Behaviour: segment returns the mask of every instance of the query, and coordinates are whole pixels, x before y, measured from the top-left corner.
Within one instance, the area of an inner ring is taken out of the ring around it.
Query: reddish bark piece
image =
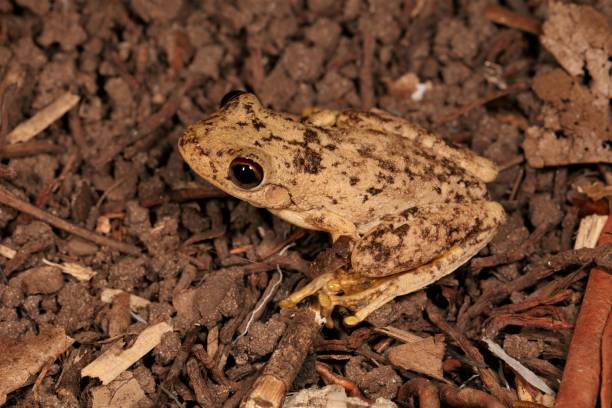
[[[496,23],[528,32],[534,34],[540,34],[542,29],[541,24],[538,20],[530,16],[512,11],[504,7],[496,5],[487,6],[484,11],[486,18]]]
[[[432,382],[424,378],[415,378],[404,384],[398,391],[398,400],[407,403],[410,396],[417,395],[419,399],[419,408],[440,408],[440,401],[438,389]]]
[[[489,408],[503,408],[506,406],[492,396],[482,391],[471,388],[459,388],[445,384],[438,384],[441,399],[451,406],[458,407]]]
[[[329,383],[338,385],[344,388],[348,396],[358,398],[368,403],[372,402],[366,398],[361,392],[358,386],[352,381],[346,378],[339,375],[333,373],[328,365],[320,362],[315,363],[315,369],[317,373]]]
[[[607,322],[610,318],[612,307],[612,275],[606,271],[597,268],[593,268],[590,275],[585,294],[570,347],[556,404],[556,408],[585,407],[595,407],[601,385],[602,356],[602,340],[606,339],[604,331]],[[612,243],[612,218],[610,216],[599,240],[598,245]],[[610,392],[602,390],[602,396]],[[605,344],[605,350],[609,349],[609,345]],[[607,372],[610,367],[606,367]]]
[[[601,407],[612,406],[612,319],[609,315],[602,339],[602,363],[603,367],[602,374],[602,383],[600,395]]]

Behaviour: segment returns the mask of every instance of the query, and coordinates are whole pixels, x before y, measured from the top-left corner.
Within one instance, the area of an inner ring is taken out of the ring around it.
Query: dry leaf
[[[53,362],[71,346],[74,340],[66,335],[63,326],[51,328],[42,328],[39,335],[29,335],[17,340],[0,336],[0,405],[4,404],[8,393],[16,390],[30,382],[42,368],[46,364]]]
[[[442,359],[444,355],[445,345],[443,336],[430,336],[417,342],[404,344],[390,348],[387,352],[387,356],[390,362],[394,365],[404,369],[424,374],[443,381],[447,381],[443,378]]]
[[[109,384],[92,388],[91,395],[92,408],[136,408],[154,407],[153,403],[145,394],[139,383],[130,371],[126,371]]]

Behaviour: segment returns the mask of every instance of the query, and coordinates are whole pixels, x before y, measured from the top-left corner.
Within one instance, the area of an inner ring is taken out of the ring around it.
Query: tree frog
[[[316,293],[322,311],[328,318],[335,306],[344,306],[353,313],[343,319],[346,325],[355,325],[393,298],[418,290],[454,271],[487,245],[506,218],[501,204],[489,200],[485,184],[496,178],[497,168],[493,163],[469,150],[450,145],[438,136],[403,119],[380,110],[364,111],[311,109],[302,116],[276,112],[265,108],[253,93],[234,91],[224,97],[220,109],[187,129],[178,144],[180,154],[196,173],[220,189],[257,207],[262,207],[289,222],[307,229],[327,231],[335,242],[341,237],[350,237],[350,265],[319,276],[284,300],[280,306],[291,306]]]

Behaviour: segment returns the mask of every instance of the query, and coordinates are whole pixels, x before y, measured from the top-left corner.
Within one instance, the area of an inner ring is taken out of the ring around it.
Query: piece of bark
[[[536,18],[523,14],[515,12],[505,7],[497,5],[490,5],[485,8],[484,13],[486,18],[496,23],[531,33],[539,35],[542,30],[541,23]]]
[[[607,101],[604,107],[597,103],[596,96],[576,79],[571,77],[561,69],[554,69],[550,71],[538,73],[533,81],[532,87],[534,91],[545,103],[538,117],[542,126],[530,126],[526,131],[523,147],[529,165],[534,168],[581,163],[612,163],[612,129]]]
[[[471,388],[459,388],[445,384],[438,384],[441,400],[452,406],[457,407],[492,408],[506,408],[506,406],[498,401],[493,396],[489,395],[482,391]]]
[[[610,95],[610,71],[611,63],[609,57],[612,52],[612,33],[606,16],[588,5],[565,4],[558,2],[553,2],[549,8],[549,15],[543,26],[543,33],[540,38],[542,44],[556,59],[559,64],[572,76],[582,77],[587,71],[591,78],[591,89],[602,106],[607,106]]]
[[[603,269],[592,268],[572,339],[556,403],[556,408],[567,408],[580,406],[589,407],[595,407],[599,394],[606,395],[606,391],[601,386],[610,385],[602,383],[602,355],[604,347],[602,343],[608,337],[604,335],[607,323],[612,315],[612,275]],[[598,242],[599,246],[612,242],[612,217],[609,218]],[[608,366],[605,371],[610,371]],[[610,345],[606,345],[606,350]]]
[[[133,364],[159,344],[164,333],[174,330],[171,325],[163,322],[150,326],[140,333],[134,343],[130,348],[123,350],[123,343],[119,341],[81,371],[82,376],[96,377],[100,379],[103,384],[108,384],[116,378]]]

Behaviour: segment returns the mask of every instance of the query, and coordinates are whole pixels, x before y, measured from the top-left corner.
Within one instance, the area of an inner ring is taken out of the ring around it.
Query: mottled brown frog
[[[289,222],[304,228],[329,232],[334,241],[343,235],[351,238],[350,266],[320,276],[282,302],[281,306],[293,306],[308,296],[318,293],[321,310],[328,316],[337,304],[348,308],[354,313],[343,320],[353,326],[394,297],[418,290],[452,272],[471,258],[490,241],[506,216],[500,204],[489,200],[485,184],[496,178],[497,168],[492,162],[466,149],[449,145],[443,139],[403,119],[378,110],[364,112],[348,111],[312,110],[302,117],[265,109],[254,94],[234,91],[225,98],[220,109],[205,119],[191,126],[179,140],[179,150],[184,159],[197,174],[227,193],[271,212]]]

